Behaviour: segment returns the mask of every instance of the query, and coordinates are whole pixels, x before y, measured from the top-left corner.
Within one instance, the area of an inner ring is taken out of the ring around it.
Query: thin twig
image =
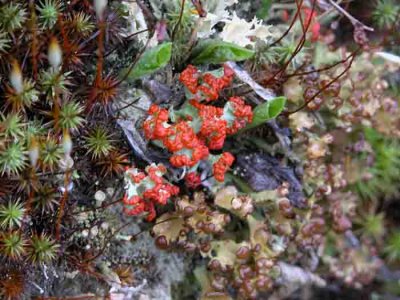
[[[296,12],[291,23],[288,28],[282,35],[282,36],[272,43],[269,47],[272,47],[279,43],[283,38],[287,36],[293,27],[299,15],[299,10],[296,10]]]
[[[64,191],[63,196],[61,200],[58,214],[56,224],[56,240],[60,241],[61,231],[61,225],[64,212],[64,210],[68,197],[68,190],[70,174],[70,170],[68,169],[65,174],[64,185]]]
[[[264,82],[264,85],[266,85],[276,78],[275,77],[283,73],[287,68],[291,62],[297,55],[300,52],[304,45],[306,40],[306,36],[312,21],[312,18],[310,17],[304,29],[303,25],[304,26],[301,16],[300,12],[299,14],[299,18],[301,23],[302,23],[303,33],[301,38],[298,44],[293,53],[289,59],[280,70],[275,73],[268,79]],[[303,0],[299,3],[298,0],[296,0],[297,7],[299,12],[303,3]],[[314,13],[317,0],[313,1],[312,9],[310,15]]]
[[[374,28],[367,26],[357,19],[350,14],[339,5],[335,2],[331,0],[328,0],[331,5],[339,12],[349,19],[349,20],[353,25],[354,26],[360,26],[365,30],[370,31],[374,31]]]
[[[290,112],[286,112],[285,115],[290,115],[298,112],[303,109],[311,102],[328,88],[335,82],[341,78],[341,77],[347,73],[347,72],[351,67],[356,55],[361,48],[359,48],[353,52],[347,59],[347,60],[350,59],[350,61],[347,67],[337,76],[326,85],[314,95],[309,99],[305,101],[305,103],[295,110]]]
[[[323,72],[331,69],[337,66],[346,62],[350,59],[352,54],[349,55],[349,56],[344,59],[326,67],[309,71],[301,72],[297,72],[297,71],[291,74],[289,74],[284,77],[288,78],[298,76],[302,76],[310,74]]]
[[[131,34],[125,37],[126,40],[128,40],[133,37],[139,34],[144,33],[149,31],[148,29],[144,29],[139,31],[138,31]],[[111,54],[116,50],[118,49],[119,45],[116,45],[113,49],[109,50],[104,56],[104,57],[108,57]]]

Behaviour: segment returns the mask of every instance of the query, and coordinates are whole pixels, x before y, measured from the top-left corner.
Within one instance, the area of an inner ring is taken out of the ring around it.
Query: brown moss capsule
[[[280,186],[278,187],[277,192],[280,197],[284,197],[288,195],[289,193],[289,184],[286,182],[285,182]]]
[[[202,221],[198,221],[196,224],[196,228],[200,230],[203,230],[205,226],[204,222]]]
[[[211,224],[207,224],[206,227],[205,225],[206,229],[205,231],[209,233],[215,233],[216,231],[216,225],[212,223],[209,223]]]
[[[224,215],[224,220],[225,224],[226,224],[230,223],[231,219],[232,218],[228,215]]]
[[[214,259],[210,261],[208,265],[209,268],[213,271],[217,271],[221,269],[221,264],[218,260]]]
[[[168,249],[169,245],[167,238],[165,236],[161,235],[156,238],[155,243],[158,248],[163,250]]]
[[[274,265],[274,261],[266,258],[259,258],[256,262],[256,270],[257,272],[262,274],[268,272]]]
[[[235,271],[234,270],[233,266],[227,265],[223,268],[227,271],[226,272],[232,273],[231,272]]]
[[[203,214],[207,211],[207,207],[204,205],[202,205],[198,207],[197,210],[198,213]]]
[[[336,232],[342,233],[351,228],[352,227],[352,223],[351,222],[346,216],[342,215],[337,218],[335,218],[333,227]]]
[[[324,101],[323,100],[321,97],[315,97],[313,101],[315,104],[316,105],[319,107],[321,106]]]
[[[265,290],[263,291],[270,289],[272,286],[272,282],[270,278],[266,276],[262,275],[260,276],[259,276],[256,282],[256,286],[258,290]]]
[[[206,253],[210,251],[211,247],[210,243],[206,242],[204,242],[200,244],[200,251]]]
[[[318,90],[314,88],[309,88],[311,87],[308,88],[304,91],[303,95],[305,99],[310,99],[314,97],[318,92]]]
[[[248,258],[250,254],[250,250],[249,247],[245,246],[241,246],[236,252],[236,257],[239,259],[246,259]]]
[[[258,254],[261,250],[261,245],[260,244],[256,244],[253,248],[253,252],[256,254]]]
[[[339,97],[336,97],[332,99],[333,104],[335,105],[335,109],[337,109],[341,107],[344,103],[344,100],[343,99]]]
[[[283,198],[279,200],[278,205],[280,213],[285,217],[291,219],[295,217],[295,214],[292,206],[289,199],[287,198]]]
[[[12,66],[10,74],[10,81],[11,85],[16,93],[19,94],[23,92],[23,79],[21,69],[19,63],[15,60],[12,61]]]
[[[360,105],[360,99],[357,97],[353,97],[355,96],[351,97],[347,100],[353,107],[356,107]]]
[[[239,274],[240,278],[244,280],[247,279],[252,278],[254,275],[254,273],[250,267],[246,265],[241,265],[239,268]]]
[[[227,284],[227,281],[224,277],[220,276],[215,276],[211,283],[212,288],[219,292],[220,292],[224,291]]]
[[[319,108],[319,104],[318,106],[314,100],[312,101],[311,101],[307,104],[307,108],[311,110],[318,110]]]
[[[186,206],[183,211],[183,213],[185,217],[189,217],[193,216],[194,212],[194,208],[190,206]]]
[[[307,224],[301,229],[301,232],[304,236],[309,237],[310,237],[314,234],[322,232],[323,229],[325,224],[324,220],[320,218],[315,218],[309,221],[311,222]]]
[[[186,243],[184,247],[184,250],[191,253],[196,251],[197,248],[195,244],[193,243]]]
[[[251,281],[249,280],[244,280],[242,286],[243,289],[245,294],[248,296],[252,294],[254,292],[254,288]]]

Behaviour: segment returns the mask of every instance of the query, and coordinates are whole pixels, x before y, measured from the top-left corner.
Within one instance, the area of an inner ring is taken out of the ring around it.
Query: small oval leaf
[[[218,64],[223,63],[227,61],[240,61],[248,59],[252,57],[255,52],[251,50],[238,46],[235,44],[222,41],[214,40],[210,40],[202,43],[193,51],[199,53],[193,58],[192,63],[195,64],[200,64],[207,63]]]
[[[286,98],[282,96],[273,99],[270,101],[269,102],[269,118],[272,119],[277,117],[283,110],[285,106],[286,102]]]
[[[249,129],[263,124],[268,120],[276,118],[283,110],[285,106],[286,102],[286,98],[284,97],[277,97],[267,102],[261,104],[256,107],[253,111],[253,119],[252,123],[247,126],[246,129]]]
[[[172,46],[172,42],[167,42],[169,43],[164,43],[145,51],[129,74],[127,78],[129,80],[134,80],[139,78],[143,76],[149,75],[166,66],[170,60],[171,56]]]

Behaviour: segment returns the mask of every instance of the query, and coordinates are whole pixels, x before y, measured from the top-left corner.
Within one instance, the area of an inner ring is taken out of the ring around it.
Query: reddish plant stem
[[[36,21],[37,21],[34,2],[35,1],[31,0],[29,4],[29,6],[31,13],[31,19],[29,23],[30,30],[32,34],[31,49],[31,59],[33,75],[34,80],[37,81],[38,77],[38,64],[37,60],[38,54],[38,48],[37,29],[37,25]]]
[[[303,109],[311,102],[317,97],[321,94],[334,83],[339,80],[342,76],[344,76],[351,67],[354,60],[357,54],[361,48],[359,48],[353,52],[346,60],[347,60],[351,59],[348,65],[344,70],[321,89],[314,95],[309,99],[305,101],[305,103],[295,110],[290,112],[286,112],[285,115],[290,115],[295,113],[298,112]]]
[[[95,101],[98,94],[98,89],[103,79],[102,78],[104,59],[104,44],[105,28],[106,24],[104,20],[99,20],[98,27],[99,25],[99,34],[97,37],[97,59],[96,74],[94,82],[90,92],[86,107],[89,112],[93,106]]]
[[[299,10],[296,10],[296,12],[290,25],[288,29],[284,32],[280,38],[272,43],[269,47],[272,47],[279,43],[281,41],[287,36],[293,27],[299,15]]]
[[[312,18],[309,18],[307,25],[303,29],[303,33],[301,38],[293,53],[289,59],[280,70],[273,74],[270,78],[265,81],[264,80],[264,85],[267,85],[275,79],[275,77],[283,73],[287,68],[292,61],[302,49],[306,40],[306,37],[307,33],[312,21]],[[296,3],[298,8],[300,22],[303,23],[300,12],[302,3],[303,3],[303,0],[299,3],[298,0],[296,0]],[[310,15],[314,13],[317,0],[313,1],[312,9]]]
[[[68,188],[69,184],[70,170],[67,170],[64,179],[64,191],[63,196],[60,203],[60,206],[57,218],[56,225],[56,230],[55,234],[56,236],[56,240],[60,241],[61,233],[61,225],[65,207],[68,197]]]
[[[105,29],[105,25],[106,27],[105,21],[101,20],[100,19],[99,26],[100,32],[98,36],[98,57],[97,64],[96,77],[95,81],[98,86],[102,79],[102,75],[104,62],[104,45]]]
[[[207,16],[207,12],[204,8],[201,0],[191,0],[192,3],[195,7],[197,12],[200,17],[205,17]]]
[[[66,34],[64,23],[62,14],[60,13],[58,16],[57,22],[58,22],[62,38],[63,38],[63,51],[64,53],[63,58],[63,62],[61,70],[63,70],[59,73],[62,73],[65,69],[67,64],[68,64],[70,53],[70,44],[67,33]]]
[[[346,62],[350,59],[352,54],[349,55],[349,56],[344,59],[326,67],[310,71],[302,72],[297,72],[297,71],[291,74],[286,75],[285,77],[288,78],[298,76],[302,76],[314,73],[318,73],[326,71],[331,69],[337,66]]]

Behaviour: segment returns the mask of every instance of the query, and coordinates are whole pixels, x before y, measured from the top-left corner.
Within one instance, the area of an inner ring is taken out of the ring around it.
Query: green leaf
[[[286,98],[282,96],[283,97],[277,97],[273,99],[272,100],[261,104],[256,107],[253,111],[253,119],[252,123],[248,125],[245,129],[249,129],[263,124],[267,121],[276,118],[283,110],[285,106],[286,102]]]
[[[217,40],[208,40],[201,43],[194,49],[194,53],[198,54],[193,58],[192,63],[197,64],[210,63],[214,64],[218,64],[223,63],[227,61],[242,61],[251,58],[255,53],[254,51],[235,45],[235,44]]]
[[[167,42],[169,43],[164,43],[145,51],[139,59],[136,64],[130,72],[127,78],[129,80],[134,80],[139,78],[153,73],[162,68],[166,66],[170,60],[171,56],[172,46],[172,42]]]

